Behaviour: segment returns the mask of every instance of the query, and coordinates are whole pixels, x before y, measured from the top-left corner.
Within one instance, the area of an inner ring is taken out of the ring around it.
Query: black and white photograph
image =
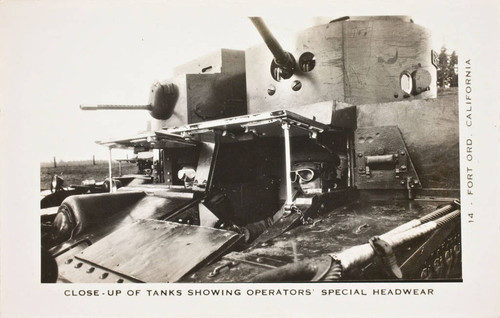
[[[1,302],[0,317],[49,317],[143,317],[323,316],[360,317],[499,317],[499,200],[497,196],[499,95],[496,88],[499,46],[493,39],[498,35],[500,6],[486,0],[469,9],[466,1],[422,4],[411,8],[388,3],[270,2],[238,5],[224,2],[129,1],[21,1],[0,1],[1,136]]]

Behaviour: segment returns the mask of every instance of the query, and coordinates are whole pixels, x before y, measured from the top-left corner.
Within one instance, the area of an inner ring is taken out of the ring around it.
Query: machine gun
[[[275,79],[289,79],[294,73],[296,66],[296,62],[292,54],[283,50],[283,49],[279,43],[265,24],[262,18],[258,17],[251,17],[250,19],[262,37],[265,43],[273,55],[274,57],[272,68],[272,74]]]
[[[178,89],[174,84],[168,83],[162,84],[159,82],[155,82],[152,86],[150,90],[149,103],[145,105],[81,105],[80,108],[87,111],[90,110],[148,110],[153,118],[161,120],[165,120],[171,118],[179,94]]]

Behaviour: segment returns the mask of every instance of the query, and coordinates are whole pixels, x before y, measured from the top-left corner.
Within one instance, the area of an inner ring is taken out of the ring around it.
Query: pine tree
[[[453,51],[451,55],[449,57],[448,71],[448,75],[450,87],[458,87],[458,68],[457,70],[458,62],[458,57],[456,53],[456,51]]]
[[[439,87],[445,87],[448,82],[448,70],[449,72],[448,65],[448,56],[446,53],[446,48],[443,46],[440,53],[438,57],[437,79],[437,83]]]

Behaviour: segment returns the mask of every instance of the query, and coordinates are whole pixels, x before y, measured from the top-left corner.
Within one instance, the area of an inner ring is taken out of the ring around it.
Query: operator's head
[[[338,171],[337,171],[340,164],[340,159],[338,155],[323,151],[319,151],[315,149],[307,149],[299,153],[294,153],[291,170],[291,176],[292,182],[298,182],[302,192],[307,194],[312,193],[323,193],[338,187],[338,183]]]
[[[297,162],[292,165],[291,174],[292,182],[298,182],[302,191],[305,193],[322,193],[337,187],[336,180],[336,166],[330,162]]]
[[[178,178],[184,182],[184,184],[185,188],[189,189],[193,187],[194,180],[196,175],[196,172],[194,168],[190,166],[186,166],[181,168],[178,172]]]

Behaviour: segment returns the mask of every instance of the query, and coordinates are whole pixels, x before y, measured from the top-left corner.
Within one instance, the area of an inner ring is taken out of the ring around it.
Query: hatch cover
[[[159,282],[175,282],[196,267],[205,265],[217,258],[242,237],[235,232],[205,227],[195,226],[157,220],[147,220],[143,219],[113,233],[92,245],[80,253],[76,257],[107,269],[148,283]]]

